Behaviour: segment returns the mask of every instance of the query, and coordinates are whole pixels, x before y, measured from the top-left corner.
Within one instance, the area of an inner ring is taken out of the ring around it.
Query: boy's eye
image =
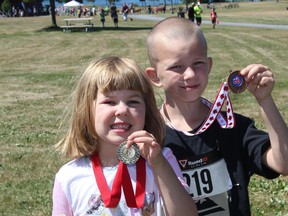
[[[176,70],[181,68],[181,66],[179,65],[175,65],[176,66],[173,66],[169,69],[173,70],[174,68]]]
[[[194,65],[196,66],[201,65],[205,62],[196,62]]]
[[[182,73],[183,72],[185,67],[184,67],[181,65],[175,65],[173,66],[172,66],[168,69],[171,71],[173,71],[177,73]]]

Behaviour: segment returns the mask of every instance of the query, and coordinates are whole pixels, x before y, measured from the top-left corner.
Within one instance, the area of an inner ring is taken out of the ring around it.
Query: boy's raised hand
[[[273,89],[275,82],[274,78],[272,73],[268,67],[260,64],[252,64],[242,69],[240,73],[244,76],[247,82],[249,83],[248,88],[250,92],[254,95],[258,102],[259,102],[266,99],[266,98],[271,96],[271,93]]]

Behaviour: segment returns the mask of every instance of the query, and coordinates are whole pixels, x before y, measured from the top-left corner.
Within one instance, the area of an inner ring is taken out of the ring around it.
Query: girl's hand
[[[275,83],[275,81],[272,73],[268,67],[260,64],[252,64],[246,67],[247,68],[242,69],[240,73],[244,76],[246,80],[249,84],[248,86],[248,90],[255,96],[258,102],[264,100],[269,97],[270,97]]]
[[[161,151],[162,150],[160,145],[158,144],[153,135],[144,130],[140,130],[142,131],[137,131],[132,133],[127,139],[127,148],[131,147],[133,143],[137,144],[140,150],[141,155],[148,163],[151,167],[155,167],[160,165],[163,158]]]

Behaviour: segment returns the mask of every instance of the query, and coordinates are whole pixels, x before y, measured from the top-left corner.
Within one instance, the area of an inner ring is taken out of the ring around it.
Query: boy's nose
[[[195,72],[194,71],[191,67],[187,67],[187,68],[184,73],[184,78],[187,79],[191,78],[195,76]]]

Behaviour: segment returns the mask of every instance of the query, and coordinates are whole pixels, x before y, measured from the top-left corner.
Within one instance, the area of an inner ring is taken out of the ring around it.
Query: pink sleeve
[[[190,193],[190,189],[189,187],[184,179],[183,175],[176,158],[173,153],[171,149],[165,146],[163,154],[171,166],[179,180],[187,192]]]
[[[55,179],[53,191],[53,207],[52,216],[58,216],[62,215],[69,216],[73,216],[73,212],[68,201],[66,196],[60,183],[57,179],[57,176]]]

